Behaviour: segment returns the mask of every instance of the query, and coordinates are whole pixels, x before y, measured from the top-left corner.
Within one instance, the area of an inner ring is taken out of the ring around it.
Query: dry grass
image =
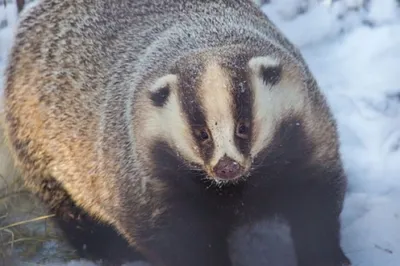
[[[55,226],[51,219],[52,215],[47,213],[36,197],[24,190],[21,180],[17,179],[12,182],[5,185],[0,191],[0,262],[11,256],[17,257],[20,261],[32,261],[43,262],[50,261],[54,259],[70,259],[74,258],[73,252],[67,248],[58,230]],[[55,248],[52,252],[46,252],[46,244],[56,243]],[[2,178],[3,182],[7,179]]]

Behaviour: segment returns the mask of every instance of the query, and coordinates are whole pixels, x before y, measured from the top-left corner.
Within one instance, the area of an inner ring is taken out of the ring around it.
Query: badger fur
[[[17,178],[18,174],[18,170],[14,165],[12,157],[4,136],[3,122],[4,124],[3,118],[4,118],[2,109],[0,103],[0,192],[7,189],[7,186],[11,183]],[[0,100],[1,98],[1,93],[0,95]]]
[[[223,266],[232,265],[228,252],[227,238],[234,229],[278,214],[289,223],[298,266],[351,265],[340,245],[340,215],[347,182],[338,151],[338,140],[335,122],[316,82],[299,52],[251,0],[157,0],[153,1],[69,0],[42,0],[21,18],[6,73],[5,100],[5,119],[6,135],[17,165],[23,173],[26,185],[41,198],[58,217],[58,221],[73,245],[85,256],[105,259],[113,265],[140,255],[156,266]]]

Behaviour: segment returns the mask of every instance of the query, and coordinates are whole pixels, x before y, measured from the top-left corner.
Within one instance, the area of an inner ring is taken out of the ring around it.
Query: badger
[[[0,109],[0,192],[3,192],[8,189],[8,185],[14,181],[18,176],[18,169],[14,166],[13,159],[10,153],[10,151],[6,143],[5,144],[4,132],[2,128],[2,124],[1,117],[2,113]]]
[[[48,206],[71,243],[83,256],[107,261],[114,265],[141,256],[155,266],[232,266],[227,239],[235,229],[274,216],[284,217],[290,228],[298,266],[351,265],[340,244],[340,219],[347,183],[340,156],[336,123],[325,98],[300,52],[251,0],[135,0],[42,0],[21,17],[6,70],[4,99],[5,117],[5,133],[16,164],[24,178],[26,186]]]

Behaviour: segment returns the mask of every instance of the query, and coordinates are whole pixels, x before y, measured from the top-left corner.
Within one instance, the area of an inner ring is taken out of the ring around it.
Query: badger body
[[[335,122],[316,82],[299,52],[251,1],[227,0],[214,1],[174,0],[139,1],[81,0],[77,1],[43,0],[21,18],[8,64],[4,99],[6,135],[17,165],[24,177],[26,185],[48,205],[73,245],[88,256],[105,259],[117,264],[139,254],[156,266],[205,265],[232,266],[228,251],[227,238],[236,227],[278,214],[288,220],[299,266],[346,265],[350,263],[340,247],[340,215],[347,182],[339,155]]]

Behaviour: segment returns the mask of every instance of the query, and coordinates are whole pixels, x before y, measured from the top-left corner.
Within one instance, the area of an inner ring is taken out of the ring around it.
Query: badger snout
[[[234,179],[238,178],[243,175],[244,169],[237,161],[236,161],[226,156],[222,158],[221,158],[215,166],[214,165],[213,171],[217,178],[224,179]]]

